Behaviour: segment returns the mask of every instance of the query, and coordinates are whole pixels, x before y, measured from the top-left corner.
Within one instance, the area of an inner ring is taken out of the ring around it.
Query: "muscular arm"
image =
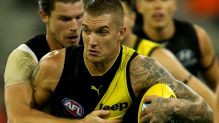
[[[31,106],[33,106],[33,93],[31,85],[27,84],[21,84],[17,85],[14,85],[7,88],[6,87],[5,94],[5,103],[7,108],[8,122],[9,123],[40,123],[38,122],[47,123],[92,123],[93,120],[93,123],[118,123],[121,121],[113,120],[106,120],[99,118],[99,117],[107,115],[110,113],[103,110],[95,111],[88,115],[84,119],[80,120],[67,119],[62,118],[58,118],[51,115],[35,109]]]
[[[156,48],[151,55],[151,57],[153,57],[157,60],[178,80],[182,81],[183,83],[186,79],[187,81],[187,85],[191,87],[191,88],[205,99],[211,107],[214,107],[215,99],[215,95],[213,91],[204,84],[204,82],[203,82],[196,77],[195,76],[191,76],[191,78],[188,77],[192,74],[187,70],[185,69],[173,54],[169,51],[163,48]]]
[[[132,61],[130,69],[131,73],[131,81],[133,89],[136,95],[146,90],[153,85],[160,82],[165,83],[171,87],[175,93],[177,97],[177,99],[169,99],[157,98],[157,99],[152,101],[152,102],[148,108],[148,110],[144,110],[146,114],[142,119],[142,120],[146,120],[151,121],[147,119],[155,120],[155,119],[159,121],[158,118],[163,118],[159,120],[162,121],[168,120],[173,114],[181,117],[182,118],[188,119],[194,121],[212,122],[212,113],[211,109],[204,100],[184,84],[180,82],[175,79],[155,60],[151,58],[139,56]]]
[[[39,123],[39,121],[47,123],[51,122],[56,123],[64,123],[64,122],[68,123],[70,121],[67,119],[59,119],[54,117],[50,115],[34,109],[33,106],[34,101],[33,98],[33,92],[32,87],[30,83],[30,79],[35,68],[37,63],[34,59],[32,55],[26,51],[15,49],[10,55],[7,62],[4,78],[5,78],[5,89],[4,93],[8,122],[11,123]]]
[[[48,100],[50,97],[50,96],[54,91],[57,85],[62,73],[64,62],[64,57],[65,49],[63,49],[59,51],[58,50],[50,52],[41,59],[40,62],[34,72],[32,80],[33,85],[34,89],[34,96],[37,107],[38,106],[44,105]]]
[[[210,37],[208,35],[204,29],[196,25],[193,27],[195,27],[199,41],[199,45],[201,53],[201,66],[203,70],[202,69],[202,74],[204,78],[207,82],[208,86],[215,90],[219,82],[219,66],[217,62],[217,59],[215,55],[213,46],[212,45]]]
[[[14,85],[9,87],[5,89],[5,102],[7,110],[7,114],[9,123],[39,123],[40,120],[40,122],[49,123],[72,123],[72,120],[66,119],[57,118],[48,114],[45,113],[37,110],[33,108],[33,93],[31,85],[27,84],[20,84],[18,85]]]

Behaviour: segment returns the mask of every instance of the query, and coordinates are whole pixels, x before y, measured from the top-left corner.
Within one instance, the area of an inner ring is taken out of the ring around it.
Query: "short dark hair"
[[[46,14],[50,16],[52,10],[54,10],[54,6],[56,2],[70,3],[68,2],[74,3],[82,0],[39,0],[39,9],[42,9]]]
[[[120,0],[90,0],[90,1],[86,3],[85,12],[86,13],[90,14],[92,16],[99,16],[109,13],[115,13],[116,17],[118,21],[118,25],[119,24],[123,25],[124,21],[124,11]]]

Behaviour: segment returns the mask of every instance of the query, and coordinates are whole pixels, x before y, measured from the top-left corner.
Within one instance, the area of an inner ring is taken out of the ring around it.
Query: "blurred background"
[[[2,0],[0,3],[0,27],[1,31],[0,36],[0,123],[6,123],[5,113],[4,94],[4,78],[3,80],[4,71],[8,55],[10,54],[10,52],[22,43],[23,43],[35,35],[44,31],[45,29],[43,24],[40,20],[38,13],[38,7],[37,0]],[[200,25],[206,29],[210,36],[217,56],[219,59],[219,0],[178,0],[178,11],[176,14],[176,18],[178,18],[189,21],[196,24]]]
[[[4,96],[3,98],[4,92],[4,78],[3,80],[4,71],[7,60],[8,55],[12,52],[12,50],[22,43],[23,43],[29,39],[36,34],[45,31],[43,23],[42,24],[38,15],[38,4],[37,0],[1,0],[0,3],[0,27],[1,31],[0,36],[0,123],[6,123],[5,116],[5,111]]]

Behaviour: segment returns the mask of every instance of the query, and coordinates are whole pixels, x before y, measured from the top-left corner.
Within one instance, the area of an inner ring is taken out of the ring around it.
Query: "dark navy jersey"
[[[52,50],[50,49],[46,39],[46,33],[44,33],[42,34],[36,35],[36,36],[29,40],[25,43],[34,53],[37,57],[38,61],[39,60],[46,54]],[[80,40],[79,44],[83,45],[83,42],[81,37]]]
[[[190,71],[193,75],[197,75],[201,68],[200,65],[200,50],[199,46],[198,39],[196,32],[192,24],[190,24],[190,23],[177,20],[174,20],[175,27],[175,31],[176,30],[174,34],[170,39],[160,41],[156,41],[154,42],[161,43],[166,48],[170,50],[178,59],[183,65],[186,69]],[[142,28],[136,32],[139,36],[153,41],[148,35],[144,33],[143,29]]]
[[[38,60],[39,61],[43,56],[49,52],[50,52],[50,49],[46,40],[46,35],[45,33],[43,34],[37,35],[31,39],[26,42],[25,44],[33,51],[36,56]]]

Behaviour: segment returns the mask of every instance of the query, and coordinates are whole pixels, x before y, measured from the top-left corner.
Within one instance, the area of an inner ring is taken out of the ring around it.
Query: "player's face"
[[[120,48],[120,42],[124,36],[125,30],[124,26],[122,28],[118,26],[114,20],[115,20],[115,16],[111,14],[107,14],[96,17],[88,15],[90,14],[85,13],[83,22],[82,23],[82,33],[84,45],[84,54],[85,58],[91,62],[101,62],[101,63],[110,61],[116,57]]]
[[[49,17],[48,15],[47,26],[47,33],[49,40],[62,47],[66,47],[70,46],[74,44],[79,44],[80,39],[81,27],[82,20],[84,11],[82,1],[78,1],[80,2],[70,3],[68,3],[56,2],[54,6],[55,6],[53,11],[51,11],[51,15]]]
[[[176,10],[176,0],[138,0],[137,5],[137,7],[139,11],[144,17],[144,21],[148,26],[152,26],[154,28],[162,28],[166,26],[172,22],[172,19],[174,14]]]

